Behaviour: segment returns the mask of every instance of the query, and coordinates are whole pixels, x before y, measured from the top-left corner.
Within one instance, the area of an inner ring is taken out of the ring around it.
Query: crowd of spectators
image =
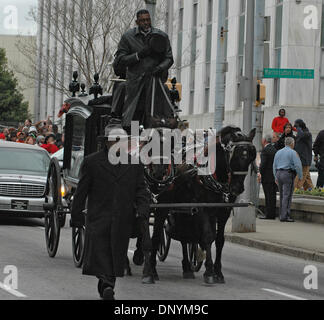
[[[289,137],[293,138],[295,142],[295,149],[302,163],[303,177],[300,181],[296,177],[295,188],[298,189],[310,190],[314,188],[310,175],[310,169],[312,162],[313,154],[314,152],[314,161],[319,173],[319,178],[316,187],[320,188],[324,187],[324,130],[320,132],[313,145],[313,138],[311,133],[307,127],[306,123],[301,119],[296,120],[293,125],[286,116],[286,112],[285,109],[280,109],[279,116],[274,118],[272,122],[272,126],[273,132],[278,138],[273,144],[277,151],[285,148],[285,139]]]
[[[63,147],[64,143],[64,134],[59,133],[58,126],[51,121],[49,117],[47,120],[40,121],[33,124],[30,119],[26,119],[23,125],[17,128],[9,127],[0,127],[0,139],[13,142],[20,143],[24,143],[32,145],[37,145],[47,150],[51,154],[56,152]]]

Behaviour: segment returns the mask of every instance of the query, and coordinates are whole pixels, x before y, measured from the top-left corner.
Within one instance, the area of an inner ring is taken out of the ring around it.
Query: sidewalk
[[[283,223],[278,220],[264,220],[257,218],[256,221],[256,233],[232,233],[232,216],[226,225],[225,236],[227,241],[260,249],[288,255],[300,258],[324,263],[324,224],[307,223],[298,221],[293,223]]]

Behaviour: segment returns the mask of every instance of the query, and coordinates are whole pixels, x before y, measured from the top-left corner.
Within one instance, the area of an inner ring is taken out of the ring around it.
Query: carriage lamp
[[[61,195],[63,198],[66,194],[66,189],[63,183],[61,186]]]

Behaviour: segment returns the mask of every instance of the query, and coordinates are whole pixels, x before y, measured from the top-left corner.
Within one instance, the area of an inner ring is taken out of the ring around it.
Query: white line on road
[[[270,289],[264,288],[262,288],[262,290],[270,292],[276,294],[287,297],[292,299],[299,300],[308,300],[304,298],[303,298],[293,295],[288,294],[283,292]]]
[[[11,288],[11,287],[4,284],[0,282],[0,288],[13,295],[20,298],[26,298],[27,296],[18,291]]]

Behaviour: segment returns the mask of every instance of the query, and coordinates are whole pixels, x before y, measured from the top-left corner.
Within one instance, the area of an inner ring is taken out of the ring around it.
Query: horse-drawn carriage
[[[234,204],[234,198],[230,200],[230,195],[238,184],[242,185],[249,165],[253,160],[252,142],[254,135],[244,136],[237,127],[222,132],[222,149],[226,155],[224,159],[226,167],[232,175],[232,183],[219,182],[214,174],[199,179],[197,172],[197,164],[193,166],[183,174],[172,161],[173,154],[169,163],[162,168],[166,169],[159,178],[153,175],[157,172],[149,164],[145,168],[145,176],[152,195],[151,211],[154,218],[154,231],[152,239],[158,244],[158,256],[160,261],[164,261],[168,255],[175,218],[180,214],[199,215],[201,209],[244,207],[251,205],[250,203]],[[66,215],[71,212],[73,196],[78,184],[80,167],[84,157],[102,149],[104,145],[104,129],[110,119],[112,95],[98,97],[98,93],[102,94],[102,90],[98,83],[97,75],[95,85],[89,91],[95,94],[95,100],[84,93],[75,98],[75,93],[80,88],[75,79],[70,88],[74,96],[66,100],[59,114],[66,113],[63,168],[60,167],[56,158],[52,159],[49,167],[46,191],[45,218],[45,233],[47,250],[50,257],[54,257],[57,251],[60,237],[60,230],[65,224]],[[203,263],[197,257],[200,240],[193,237],[189,242],[181,242],[185,247],[183,251],[184,259],[190,263],[189,271],[198,271]],[[73,259],[76,267],[80,267],[83,261],[85,228],[78,228],[72,227],[72,237]],[[183,194],[189,195],[188,190],[180,190],[180,196],[175,193],[170,196],[172,187],[180,185],[184,176],[187,184],[191,183],[193,189],[198,188],[202,198],[193,197],[189,198],[182,197]],[[169,103],[173,104],[174,118],[180,123],[173,100]],[[247,159],[239,165],[232,165],[236,158]],[[220,195],[214,202],[213,196],[205,197],[210,192]],[[207,252],[207,259],[211,258],[209,248],[204,248]],[[207,283],[212,281],[213,276],[204,278]],[[242,190],[233,193],[239,194]]]

